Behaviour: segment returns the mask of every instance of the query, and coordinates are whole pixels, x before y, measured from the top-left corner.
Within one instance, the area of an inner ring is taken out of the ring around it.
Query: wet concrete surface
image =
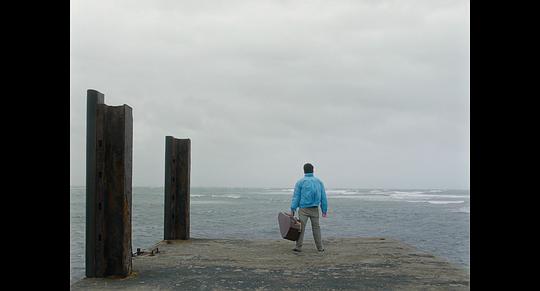
[[[321,253],[316,250],[314,242],[306,239],[301,253],[293,252],[294,242],[283,240],[267,240],[193,239],[186,241],[163,241],[154,246],[160,252],[152,255],[148,252],[133,258],[133,274],[125,278],[85,278],[71,285],[71,290],[420,290],[469,290],[469,271],[396,240],[380,238],[331,238],[322,240],[326,251]]]

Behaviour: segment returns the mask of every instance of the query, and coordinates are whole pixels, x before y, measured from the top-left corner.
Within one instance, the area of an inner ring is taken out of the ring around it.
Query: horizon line
[[[334,187],[326,187],[326,189],[388,189],[411,190],[465,190],[470,191],[470,188],[460,188],[438,187],[423,187],[425,188],[419,187]],[[267,189],[293,189],[293,187],[288,186],[284,187],[274,186],[204,186],[198,185],[196,186],[192,186],[189,188],[231,188],[250,189],[255,188],[262,189],[260,188]],[[133,188],[139,187],[156,188],[163,188],[163,185],[159,186],[145,185],[132,185]],[[71,185],[68,187],[87,187],[84,185]]]

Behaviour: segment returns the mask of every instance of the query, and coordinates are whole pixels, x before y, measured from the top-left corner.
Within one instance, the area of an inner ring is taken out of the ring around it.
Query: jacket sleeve
[[[296,211],[296,210],[299,206],[300,199],[301,183],[302,179],[295,184],[295,187],[294,192],[291,204],[291,211]]]
[[[321,207],[322,213],[327,213],[327,206],[328,208],[327,198],[324,185],[321,180],[320,184],[321,186]]]

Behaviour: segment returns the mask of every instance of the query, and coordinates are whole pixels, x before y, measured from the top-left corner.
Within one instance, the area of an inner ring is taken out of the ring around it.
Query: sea
[[[328,205],[328,218],[320,218],[322,238],[335,237],[382,237],[398,239],[419,249],[433,254],[470,271],[470,190],[434,189],[327,189]],[[276,216],[282,211],[289,211],[293,188],[219,188],[191,187],[190,192],[190,234],[192,238],[263,239],[281,239]],[[164,199],[164,187],[132,187],[132,249],[147,249],[163,239]],[[71,283],[83,278],[85,273],[85,187],[71,186],[70,191],[70,279]],[[313,242],[309,225],[305,239],[305,247]],[[338,248],[338,246],[325,245],[325,248]]]

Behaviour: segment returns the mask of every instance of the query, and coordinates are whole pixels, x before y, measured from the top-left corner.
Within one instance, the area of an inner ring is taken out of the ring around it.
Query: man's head
[[[304,171],[305,174],[309,173],[313,173],[313,165],[309,163],[305,163],[303,167]]]

